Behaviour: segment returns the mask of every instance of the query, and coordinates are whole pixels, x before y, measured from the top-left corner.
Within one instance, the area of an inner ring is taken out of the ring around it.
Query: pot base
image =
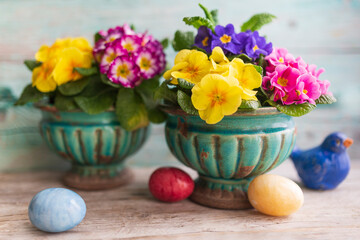
[[[226,180],[228,179],[213,178],[201,176],[195,181],[195,187],[194,191],[190,197],[191,200],[199,204],[210,207],[214,208],[225,209],[247,209],[252,208],[247,196],[247,189],[249,182],[253,179]]]
[[[125,185],[129,183],[133,180],[134,176],[131,170],[126,168],[118,172],[115,177],[97,175],[83,176],[80,175],[76,172],[68,172],[63,178],[63,183],[69,187],[78,189],[92,191],[97,190],[101,190],[110,189],[118,187]]]

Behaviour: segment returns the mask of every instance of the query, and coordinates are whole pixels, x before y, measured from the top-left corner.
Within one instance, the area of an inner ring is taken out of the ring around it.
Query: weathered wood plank
[[[59,234],[49,234],[39,231],[30,224],[27,215],[27,207],[33,195],[44,188],[62,186],[59,182],[60,172],[44,172],[13,174],[0,174],[0,207],[0,239],[46,239],[50,237],[54,239],[168,239],[233,239],[241,237],[246,238],[269,239],[354,239],[360,235],[360,202],[356,200],[360,198],[360,161],[354,161],[350,174],[344,183],[336,190],[323,192],[304,189],[305,199],[304,206],[296,213],[288,217],[277,218],[263,215],[254,210],[236,211],[211,209],[197,205],[187,200],[172,204],[158,202],[152,198],[147,188],[147,181],[153,169],[135,169],[136,181],[127,187],[107,191],[91,192],[77,191],[85,199],[87,206],[87,215],[81,224],[73,230]],[[297,181],[298,179],[291,162],[287,161],[273,172],[290,178]],[[187,169],[194,177],[195,173]]]

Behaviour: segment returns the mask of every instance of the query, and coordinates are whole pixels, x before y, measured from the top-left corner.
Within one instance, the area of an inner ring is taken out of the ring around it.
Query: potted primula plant
[[[105,31],[101,31],[95,34],[95,44],[94,49],[85,38],[71,38],[59,39],[51,46],[43,45],[35,55],[35,60],[29,60],[25,61],[26,66],[32,71],[32,84],[27,85],[16,104],[21,105],[32,102],[41,110],[43,118],[40,124],[40,130],[44,140],[48,143],[49,147],[61,156],[71,161],[72,165],[72,170],[63,177],[66,185],[81,189],[93,190],[111,188],[125,184],[131,179],[131,172],[124,167],[124,159],[138,150],[147,138],[149,131],[149,122],[159,123],[165,120],[165,114],[158,109],[157,103],[153,98],[153,91],[159,86],[159,78],[165,67],[165,56],[161,43],[146,33],[137,33],[126,24]]]
[[[273,169],[284,161],[290,154],[295,142],[295,127],[292,117],[306,114],[315,108],[317,104],[326,104],[334,102],[335,98],[328,92],[329,82],[318,78],[323,69],[317,70],[315,65],[309,65],[300,58],[294,58],[286,49],[276,48],[256,31],[263,25],[270,22],[275,16],[266,13],[255,15],[241,26],[241,30],[237,32],[232,24],[224,26],[217,24],[217,10],[210,11],[201,5],[206,17],[185,17],[183,21],[197,29],[197,33],[177,31],[172,42],[174,50],[178,52],[175,58],[173,67],[164,73],[165,80],[155,93],[155,99],[163,99],[163,109],[168,115],[165,131],[168,146],[177,159],[189,167],[195,169],[199,174],[191,199],[196,202],[211,207],[229,209],[242,209],[251,207],[247,198],[247,187],[252,178]]]

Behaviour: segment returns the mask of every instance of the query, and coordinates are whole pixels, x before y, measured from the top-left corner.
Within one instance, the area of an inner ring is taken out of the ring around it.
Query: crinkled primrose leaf
[[[54,100],[54,104],[57,109],[61,111],[69,111],[74,110],[79,108],[74,100],[74,97],[70,96],[65,96],[58,92],[57,92]]]
[[[74,70],[75,71],[82,75],[83,76],[90,76],[98,73],[98,71],[97,67],[93,66],[95,67],[87,68],[83,68],[75,67]]]
[[[269,100],[265,101],[271,105],[271,106],[275,107],[281,112],[288,115],[295,117],[299,117],[304,115],[310,112],[316,108],[316,105],[315,105],[308,103],[299,104],[285,105],[279,104],[273,101]]]
[[[316,104],[331,104],[336,102],[337,101],[335,97],[332,95],[326,94],[321,95],[316,101],[315,99]]]
[[[41,62],[34,60],[25,60],[24,63],[29,70],[32,71],[33,71],[33,69],[42,65],[42,62]]]
[[[175,34],[174,38],[172,42],[172,45],[175,51],[179,51],[185,49],[191,49],[193,44],[194,44],[194,33],[189,31],[190,32],[186,32],[176,31]]]
[[[178,85],[182,88],[187,89],[191,89],[196,85],[192,83],[183,79],[178,78],[180,79],[178,79]]]
[[[91,79],[89,77],[85,77],[81,79],[76,81],[69,82],[59,86],[58,89],[60,92],[62,94],[66,96],[73,96],[78,94],[82,92],[89,83]]]
[[[254,110],[259,108],[260,106],[261,108],[261,105],[259,101],[249,100],[242,100],[241,104],[239,108],[242,109],[254,109]]]
[[[178,90],[177,93],[177,99],[180,106],[182,110],[183,110],[187,113],[193,115],[197,115],[199,114],[197,109],[193,106],[191,99],[191,97],[189,96],[184,92],[180,90]]]
[[[168,84],[169,81],[165,81],[155,90],[154,95],[154,99],[157,100],[164,99],[171,102],[172,103],[177,104],[177,94],[173,90],[169,89]]]
[[[38,101],[42,100],[48,96],[50,94],[41,92],[34,87],[30,84],[26,86],[21,95],[20,98],[16,101],[15,105],[17,106],[24,105],[28,103],[38,102]]]
[[[184,17],[183,20],[186,24],[195,27],[197,29],[201,26],[205,26],[211,29],[212,30],[214,30],[215,26],[210,20],[199,16],[194,16],[196,17]]]
[[[147,126],[149,124],[149,120],[148,115],[145,104],[140,96],[133,89],[127,88],[120,88],[117,95],[116,105],[115,106],[116,110],[116,114],[121,126],[125,129],[129,131],[135,130],[139,128]]]
[[[267,24],[271,22],[276,16],[273,15],[268,13],[259,13],[261,14],[256,14],[254,15],[246,22],[241,26],[241,31],[244,32],[247,30],[255,31],[260,29],[262,26]]]

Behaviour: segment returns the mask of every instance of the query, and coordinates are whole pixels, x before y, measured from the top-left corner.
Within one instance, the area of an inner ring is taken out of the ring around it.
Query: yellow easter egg
[[[248,197],[250,202],[252,206],[260,212],[268,215],[277,216],[286,216],[291,214],[295,212],[303,205],[304,199],[303,193],[300,187],[296,183],[289,179],[281,176],[269,174],[264,174],[266,175],[261,175],[253,179],[249,185],[248,192]]]

